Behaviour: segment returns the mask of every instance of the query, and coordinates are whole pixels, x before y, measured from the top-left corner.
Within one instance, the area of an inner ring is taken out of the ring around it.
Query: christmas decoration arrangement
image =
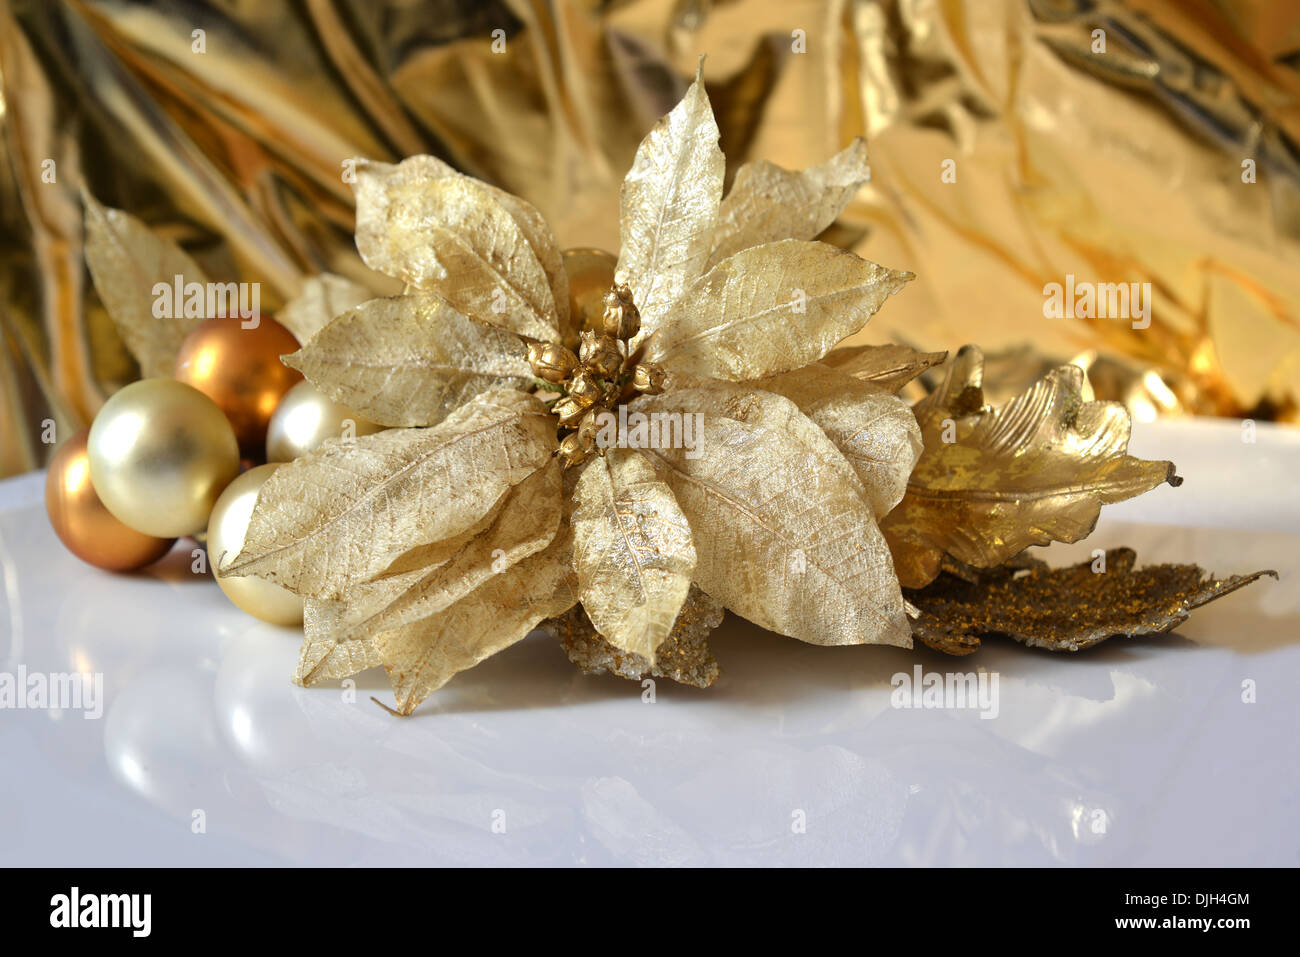
[[[1214,580],[1190,565],[1136,570],[1131,552],[1112,553],[1104,568],[1048,569],[1023,554],[1031,546],[1084,538],[1105,505],[1178,481],[1173,465],[1128,456],[1129,415],[1121,405],[1087,400],[1079,368],[1060,367],[996,409],[984,402],[982,353],[969,345],[950,357],[894,345],[840,347],[914,277],[817,240],[870,176],[863,142],[798,173],[764,162],[741,165],[726,196],[718,128],[701,78],[642,141],[620,190],[620,252],[561,248],[534,206],[426,155],[356,169],[356,245],[367,266],[402,283],[402,294],[381,299],[341,277],[319,276],[275,319],[259,316],[157,318],[155,283],[202,274],[177,246],[87,196],[87,260],[104,301],[147,377],[110,397],[87,434],[67,441],[50,468],[46,502],[57,533],[77,556],[112,571],[140,567],[162,556],[176,537],[203,534],[218,585],[245,612],[305,631],[295,681],[305,686],[384,666],[403,716],[454,676],[543,627],[582,670],[710,685],[720,672],[706,640],[727,610],[779,634],[820,645],[883,644],[968,654],[993,633],[1052,650],[1076,651],[1112,636],[1168,631],[1194,608],[1259,576]],[[943,380],[913,407],[898,393],[923,374]]]

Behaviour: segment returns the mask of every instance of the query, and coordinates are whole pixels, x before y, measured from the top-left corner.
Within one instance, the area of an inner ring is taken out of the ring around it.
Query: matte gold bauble
[[[269,420],[284,395],[303,378],[301,373],[284,365],[279,357],[299,350],[299,344],[293,334],[273,319],[259,316],[256,326],[245,328],[243,320],[236,316],[209,319],[197,326],[183,341],[176,360],[175,378],[196,388],[214,401],[229,419],[244,455],[259,458],[264,451]]]
[[[289,390],[272,416],[267,437],[267,462],[287,462],[313,451],[330,438],[362,436],[382,431],[384,427],[363,419],[345,407],[327,397],[306,380]]]
[[[222,576],[219,569],[223,561],[227,564],[237,556],[242,548],[250,519],[260,488],[279,466],[275,463],[257,467],[245,472],[228,485],[213,507],[207,530],[207,545],[209,561],[218,584],[231,602],[250,615],[273,624],[290,626],[301,624],[303,616],[303,603],[300,597],[278,585],[255,577]]]
[[[83,429],[64,442],[55,453],[48,466],[45,487],[45,504],[53,529],[68,550],[85,562],[109,571],[129,571],[143,567],[159,559],[169,551],[175,539],[145,535],[122,523],[110,513],[98,496],[91,481],[87,442],[89,431]]]
[[[591,248],[574,248],[563,251],[563,264],[568,278],[571,322],[576,330],[600,330],[604,307],[603,297],[613,285],[617,257],[602,250]]]
[[[88,444],[91,478],[98,496],[115,517],[140,533],[161,537],[177,537],[202,531],[217,497],[239,472],[239,451],[233,430],[219,407],[199,390],[171,379],[153,378],[132,383],[113,395],[103,406],[90,429]]]

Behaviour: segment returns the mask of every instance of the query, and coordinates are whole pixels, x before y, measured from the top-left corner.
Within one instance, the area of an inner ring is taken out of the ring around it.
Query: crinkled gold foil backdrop
[[[791,168],[819,163],[861,133],[869,140],[874,181],[833,229],[831,239],[919,278],[869,325],[864,341],[894,339],[931,350],[978,342],[991,354],[987,382],[1016,390],[1050,358],[1088,363],[1097,394],[1127,400],[1139,414],[1186,412],[1295,419],[1300,376],[1300,9],[1291,2],[1208,0],[908,0],[878,3],[849,0],[633,0],[611,3],[444,0],[124,3],[83,0],[0,0],[1,158],[0,167],[0,475],[43,465],[51,419],[61,430],[88,421],[104,396],[136,373],[88,281],[82,261],[80,186],[180,239],[214,278],[261,281],[264,306],[283,302],[307,275],[329,269],[388,290],[362,267],[352,244],[348,160],[428,152],[532,200],[555,226],[562,244],[617,248],[617,188],[642,135],[680,97],[701,53],[729,164],[761,157]],[[1151,283],[1151,326],[1137,330],[1129,319],[1044,318],[1044,286],[1070,277],[1090,283]]]

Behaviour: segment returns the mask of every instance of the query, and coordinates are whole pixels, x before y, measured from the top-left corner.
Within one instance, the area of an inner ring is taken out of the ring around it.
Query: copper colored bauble
[[[563,251],[563,261],[569,284],[570,311],[572,326],[579,331],[589,329],[597,330],[601,328],[601,321],[605,306],[603,299],[613,284],[617,257],[602,250],[591,248],[574,248]]]
[[[268,431],[266,453],[268,462],[287,462],[317,449],[328,439],[356,437],[382,431],[384,427],[363,419],[319,391],[308,381],[304,381],[291,388],[273,414]]]
[[[279,357],[299,350],[299,344],[293,334],[273,319],[261,316],[253,328],[244,328],[245,321],[236,316],[208,319],[195,328],[183,341],[176,360],[175,378],[196,388],[214,401],[229,419],[245,456],[260,457],[264,448],[269,420],[284,395],[303,378],[301,373],[284,365]]]
[[[159,537],[177,537],[201,531],[220,492],[238,475],[239,453],[233,429],[217,404],[195,388],[172,379],[152,378],[132,383],[110,397],[98,414],[89,432],[88,451],[92,483],[104,504],[115,517],[137,531]]]
[[[63,544],[77,557],[88,563],[110,571],[131,571],[151,564],[168,552],[175,539],[154,537],[137,532],[114,517],[103,504],[92,485],[87,445],[89,430],[81,430],[62,444],[49,463],[45,487],[45,503],[52,526]]]
[[[212,510],[207,531],[207,545],[209,561],[218,584],[229,599],[244,612],[276,625],[300,625],[303,617],[303,602],[300,597],[278,585],[256,577],[223,576],[218,570],[222,563],[229,564],[242,549],[249,522],[260,488],[280,465],[268,464],[251,469],[238,477],[224,490]]]

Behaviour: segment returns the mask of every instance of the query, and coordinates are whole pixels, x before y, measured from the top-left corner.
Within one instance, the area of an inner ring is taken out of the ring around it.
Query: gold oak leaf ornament
[[[1122,457],[1128,427],[1120,412],[1080,403],[1067,373],[997,414],[983,409],[970,353],[956,362],[945,387],[913,411],[897,390],[944,357],[895,346],[837,348],[913,277],[815,240],[869,177],[860,140],[819,167],[795,173],[765,163],[742,165],[725,200],[719,131],[699,76],[683,98],[643,139],[621,189],[621,250],[602,314],[590,329],[571,316],[563,257],[549,228],[533,206],[427,156],[360,165],[355,183],[357,248],[369,266],[404,283],[403,295],[364,301],[334,317],[286,360],[328,396],[389,430],[332,443],[279,468],[261,489],[241,551],[221,571],[274,581],[305,599],[305,637],[295,680],[306,685],[383,664],[395,692],[397,714],[408,714],[449,679],[548,623],[583,670],[666,675],[704,686],[718,671],[702,640],[726,609],[772,631],[817,645],[913,644],[896,563],[916,585],[945,551],[973,564],[996,563],[1042,537],[1076,538],[1093,523],[1099,503],[1137,493],[1168,477],[1167,466]],[[958,444],[931,448],[937,416],[957,418]]]
[[[1093,531],[1102,505],[1130,498],[1164,483],[1182,484],[1171,462],[1140,460],[1126,454],[1131,424],[1127,411],[1118,403],[1083,400],[1083,370],[1073,365],[1058,367],[998,410],[985,406],[982,389],[983,355],[977,347],[967,345],[957,352],[940,387],[916,405],[915,414],[922,430],[924,451],[909,479],[901,503],[881,522],[904,587],[921,588],[938,575],[944,555],[976,568],[997,567],[1031,545],[1079,541]]]
[[[1192,610],[1268,575],[1277,579],[1276,572],[1268,570],[1218,580],[1194,564],[1166,564],[1136,568],[1136,554],[1128,548],[1106,550],[1101,568],[1096,558],[1068,567],[1050,568],[1042,561],[1025,555],[995,569],[984,571],[950,564],[926,588],[906,593],[921,612],[913,626],[914,636],[928,646],[955,656],[978,651],[982,636],[1003,635],[1032,647],[1061,652],[1073,652],[1089,648],[1109,638],[1164,634],[1187,620]]]

